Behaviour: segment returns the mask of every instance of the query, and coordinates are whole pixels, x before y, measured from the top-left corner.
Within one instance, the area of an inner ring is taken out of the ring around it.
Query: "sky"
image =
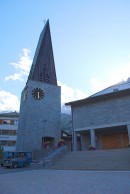
[[[103,89],[123,80],[126,81],[130,75],[130,0],[56,0],[24,0],[20,1],[14,0],[0,0],[0,65],[1,69],[0,74],[0,112],[7,111],[19,111],[21,91],[22,91],[26,83],[29,72],[35,52],[40,34],[44,26],[45,20],[49,19],[50,25],[53,48],[56,71],[58,83],[61,87],[61,91],[62,111],[65,111],[64,103],[85,98]]]

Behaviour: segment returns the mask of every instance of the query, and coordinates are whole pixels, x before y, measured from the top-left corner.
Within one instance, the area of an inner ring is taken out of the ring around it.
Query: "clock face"
[[[35,88],[34,90],[33,88],[32,95],[35,99],[40,100],[44,97],[44,93],[42,89],[38,88]]]

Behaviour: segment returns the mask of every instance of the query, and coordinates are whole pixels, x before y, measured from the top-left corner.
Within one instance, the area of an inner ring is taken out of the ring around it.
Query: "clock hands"
[[[32,92],[33,97],[38,100],[40,100],[44,97],[44,93],[42,89],[38,88],[34,88]]]
[[[37,95],[38,93],[38,100],[40,98],[39,91],[38,91]]]

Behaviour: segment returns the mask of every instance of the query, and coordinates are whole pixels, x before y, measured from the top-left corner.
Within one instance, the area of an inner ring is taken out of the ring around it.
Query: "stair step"
[[[130,148],[128,148],[126,149],[105,150],[87,151],[68,152],[61,158],[55,161],[49,168],[54,169],[74,169],[85,170],[89,169],[98,170],[130,170]]]

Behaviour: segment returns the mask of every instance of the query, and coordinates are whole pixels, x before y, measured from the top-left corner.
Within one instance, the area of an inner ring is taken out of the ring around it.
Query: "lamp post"
[[[48,121],[46,120],[42,120],[43,125],[43,129],[42,134],[43,135],[42,140],[42,147],[44,150],[44,143],[45,131],[45,123]]]

